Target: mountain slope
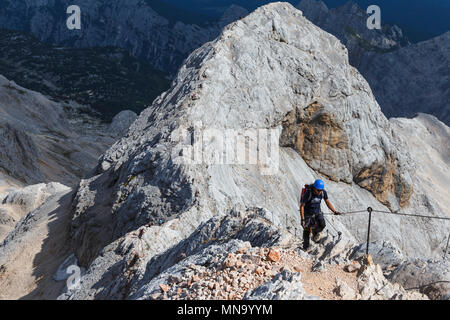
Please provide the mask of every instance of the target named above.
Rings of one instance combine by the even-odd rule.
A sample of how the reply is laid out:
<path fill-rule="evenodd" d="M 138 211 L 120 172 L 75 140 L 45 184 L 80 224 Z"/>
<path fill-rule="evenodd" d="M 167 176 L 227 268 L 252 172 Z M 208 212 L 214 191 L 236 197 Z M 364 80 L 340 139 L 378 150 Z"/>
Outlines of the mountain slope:
<path fill-rule="evenodd" d="M 424 114 L 419 114 L 412 119 L 398 118 L 392 118 L 390 121 L 396 130 L 403 138 L 407 142 L 409 149 L 413 151 L 418 164 L 415 174 L 420 176 L 421 180 L 426 188 L 428 194 L 432 195 L 432 198 L 436 200 L 442 211 L 450 215 L 450 199 L 446 196 L 448 187 L 450 184 L 450 177 L 444 173 L 450 172 L 450 128 L 433 116 Z"/>
<path fill-rule="evenodd" d="M 164 74 L 155 70 L 145 63 L 135 58 L 125 50 L 114 48 L 102 48 L 82 49 L 55 47 L 39 42 L 35 37 L 16 31 L 0 30 L 0 45 L 3 49 L 0 53 L 0 73 L 22 86 L 49 96 L 57 100 L 73 100 L 85 105 L 89 105 L 101 115 L 104 119 L 109 120 L 116 114 L 125 109 L 131 109 L 138 113 L 153 102 L 156 96 L 168 88 L 169 82 Z"/>
<path fill-rule="evenodd" d="M 70 185 L 76 184 L 80 178 L 90 170 L 104 150 L 114 142 L 113 138 L 107 135 L 98 120 L 80 113 L 81 107 L 73 103 L 61 104 L 51 101 L 40 93 L 31 91 L 19 86 L 0 75 L 0 112 L 2 116 L 0 120 L 0 147 L 9 152 L 0 154 L 0 170 L 8 176 L 26 185 L 38 183 L 55 181 Z"/>
<path fill-rule="evenodd" d="M 58 182 L 71 186 L 78 184 L 80 179 L 92 169 L 101 154 L 114 142 L 115 138 L 98 119 L 88 116 L 86 110 L 90 109 L 72 103 L 60 104 L 49 100 L 41 94 L 21 87 L 0 75 L 0 149 L 5 151 L 0 154 L 0 242 L 22 217 L 42 204 L 51 196 L 68 188 L 60 184 L 51 182 Z"/>

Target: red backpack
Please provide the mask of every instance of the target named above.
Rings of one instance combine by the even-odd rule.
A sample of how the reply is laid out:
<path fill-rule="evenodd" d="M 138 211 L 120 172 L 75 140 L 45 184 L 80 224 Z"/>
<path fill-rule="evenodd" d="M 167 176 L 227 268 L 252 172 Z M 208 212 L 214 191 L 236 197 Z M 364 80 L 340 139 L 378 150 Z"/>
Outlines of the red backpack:
<path fill-rule="evenodd" d="M 310 191 L 308 199 L 304 199 L 304 197 L 307 191 L 310 190 L 311 190 L 312 185 L 310 184 L 305 184 L 303 188 L 302 189 L 301 194 L 300 203 L 306 203 L 310 201 L 312 197 L 312 193 Z"/>

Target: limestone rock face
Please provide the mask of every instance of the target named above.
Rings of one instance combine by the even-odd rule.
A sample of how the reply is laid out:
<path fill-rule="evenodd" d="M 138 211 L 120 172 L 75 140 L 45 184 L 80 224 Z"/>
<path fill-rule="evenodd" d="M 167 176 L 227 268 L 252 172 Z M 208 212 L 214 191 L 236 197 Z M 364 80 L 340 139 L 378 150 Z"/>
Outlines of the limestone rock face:
<path fill-rule="evenodd" d="M 9 176 L 18 178 L 24 182 L 35 182 L 44 180 L 44 176 L 37 164 L 37 159 L 42 156 L 39 149 L 31 137 L 24 131 L 14 127 L 9 124 L 2 121 L 4 123 L 0 123 L 0 146 L 1 150 L 8 150 L 8 152 L 3 152 L 0 156 L 0 168 Z"/>
<path fill-rule="evenodd" d="M 405 258 L 401 250 L 391 243 L 387 241 L 371 242 L 369 246 L 369 253 L 372 257 L 372 259 L 384 269 L 394 266 L 398 266 Z M 360 245 L 351 256 L 352 259 L 357 259 L 361 258 L 365 256 L 366 248 L 366 242 L 365 244 Z"/>
<path fill-rule="evenodd" d="M 381 267 L 378 265 L 372 265 L 370 266 L 363 266 L 359 272 L 358 281 L 358 290 L 362 300 L 429 300 L 428 297 L 415 291 L 408 292 L 402 287 L 395 283 L 393 284 L 388 281 L 383 275 Z"/>
<path fill-rule="evenodd" d="M 347 136 L 343 124 L 336 119 L 331 110 L 327 110 L 315 103 L 302 110 L 297 109 L 286 116 L 283 123 L 283 130 L 280 140 L 281 147 L 289 147 L 293 148 L 299 152 L 304 160 L 314 169 L 320 172 L 331 179 L 338 182 L 343 181 L 350 184 L 353 180 L 350 164 L 350 149 Z"/>
<path fill-rule="evenodd" d="M 0 243 L 4 239 L 9 232 L 13 230 L 16 223 L 20 221 L 20 219 L 46 202 L 51 197 L 56 194 L 69 191 L 69 188 L 59 183 L 49 183 L 47 184 L 43 183 L 13 190 L 8 193 L 4 196 L 0 195 Z"/>
<path fill-rule="evenodd" d="M 426 194 L 436 200 L 435 205 L 439 206 L 444 212 L 450 207 L 450 199 L 447 195 L 448 186 L 450 185 L 450 176 L 446 173 L 450 172 L 450 128 L 434 116 L 420 113 L 411 119 L 401 118 L 392 118 L 390 121 L 394 128 L 396 133 L 406 142 L 409 149 L 412 150 L 417 164 L 414 171 L 416 176 L 422 180 L 421 184 L 426 191 Z M 428 211 L 434 205 L 430 203 Z"/>
<path fill-rule="evenodd" d="M 72 204 L 67 229 L 65 247 L 54 266 L 50 279 L 73 251 L 79 267 L 87 269 L 77 290 L 67 290 L 61 298 L 74 299 L 150 299 L 173 293 L 170 284 L 193 264 L 223 266 L 216 258 L 228 259 L 226 265 L 238 265 L 228 254 L 254 244 L 261 247 L 279 245 L 295 246 L 295 240 L 301 233 L 298 211 L 298 200 L 301 187 L 317 178 L 324 178 L 332 203 L 341 211 L 361 210 L 369 206 L 381 210 L 390 210 L 382 203 L 409 213 L 423 211 L 436 217 L 444 213 L 424 191 L 420 177 L 411 176 L 410 169 L 415 164 L 405 144 L 382 113 L 367 83 L 348 62 L 347 51 L 338 40 L 310 23 L 298 10 L 286 3 L 273 3 L 226 27 L 218 38 L 193 52 L 175 78 L 169 91 L 161 95 L 131 126 L 127 134 L 118 141 L 99 159 L 97 167 L 80 184 L 72 198 L 72 193 L 64 195 L 64 207 Z M 430 239 L 448 232 L 441 224 L 377 213 L 373 218 L 371 241 L 388 240 L 401 248 L 404 256 L 437 255 Z M 313 254 L 324 263 L 347 264 L 355 246 L 366 239 L 367 215 L 326 216 L 329 235 Z M 275 137 L 267 146 L 260 144 L 256 149 L 272 152 L 242 164 L 227 160 L 220 163 L 209 161 L 207 150 L 216 150 L 221 137 L 205 137 L 204 129 L 229 130 L 247 141 L 242 148 L 249 152 L 262 130 Z M 281 287 L 288 297 L 300 297 L 302 292 L 288 292 L 301 279 L 284 273 L 257 293 L 276 298 L 276 290 Z M 370 280 L 376 270 L 371 270 L 367 276 L 369 287 L 363 297 L 371 298 L 386 279 Z M 59 212 L 57 198 L 28 217 L 48 217 L 50 212 Z M 188 158 L 190 147 L 196 150 L 200 144 L 203 148 L 204 159 Z M 401 288 L 392 289 L 378 297 L 391 298 Z M 27 227 L 26 218 L 13 235 Z"/>

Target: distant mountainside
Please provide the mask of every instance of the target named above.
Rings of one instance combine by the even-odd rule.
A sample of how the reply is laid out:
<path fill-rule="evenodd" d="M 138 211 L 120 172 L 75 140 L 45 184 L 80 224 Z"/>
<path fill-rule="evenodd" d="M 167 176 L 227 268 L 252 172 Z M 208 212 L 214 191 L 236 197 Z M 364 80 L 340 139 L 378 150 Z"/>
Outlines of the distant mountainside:
<path fill-rule="evenodd" d="M 57 100 L 74 100 L 81 104 L 88 105 L 100 113 L 103 119 L 109 120 L 123 109 L 130 109 L 138 113 L 150 105 L 157 96 L 168 88 L 169 82 L 167 75 L 152 68 L 148 63 L 141 61 L 134 57 L 126 50 L 112 47 L 83 49 L 51 46 L 42 43 L 33 36 L 18 31 L 0 30 L 0 73 L 22 86 L 49 96 Z"/>
<path fill-rule="evenodd" d="M 130 51 L 133 55 L 150 63 L 154 68 L 174 74 L 187 56 L 194 50 L 218 35 L 222 27 L 218 21 L 210 24 L 206 22 L 195 24 L 190 21 L 186 21 L 186 13 L 172 9 L 160 1 L 122 0 L 80 0 L 76 2 L 82 9 L 82 30 L 68 30 L 66 23 L 67 15 L 65 9 L 74 2 L 70 0 L 50 1 L 18 0 L 3 0 L 0 9 L 0 28 L 30 32 L 44 42 L 67 46 L 82 48 L 91 47 L 106 47 L 110 46 L 119 47 Z"/>
<path fill-rule="evenodd" d="M 450 32 L 428 41 L 412 44 L 404 37 L 401 29 L 396 26 L 383 25 L 382 30 L 369 30 L 366 26 L 366 19 L 367 15 L 359 6 L 352 2 L 348 2 L 342 7 L 329 9 L 323 1 L 313 0 L 302 0 L 297 6 L 311 22 L 337 37 L 348 48 L 350 63 L 357 68 L 370 84 L 372 90 L 384 113 L 388 117 L 410 117 L 419 112 L 431 114 L 437 117 L 446 124 L 450 124 L 450 113 L 449 109 L 450 93 Z"/>
<path fill-rule="evenodd" d="M 407 38 L 403 35 L 402 31 L 399 27 L 382 24 L 382 30 L 369 30 L 367 27 L 367 13 L 355 3 L 350 1 L 343 6 L 330 9 L 326 6 L 324 2 L 315 0 L 302 0 L 297 6 L 309 20 L 324 30 L 339 38 L 344 45 L 348 48 L 350 62 L 353 66 L 358 67 L 367 52 L 385 53 L 393 51 L 410 44 Z"/>
<path fill-rule="evenodd" d="M 382 10 L 382 15 L 383 23 L 394 24 L 398 25 L 403 30 L 405 35 L 414 43 L 427 40 L 442 34 L 450 29 L 450 21 L 448 17 L 450 14 L 450 1 L 444 0 L 355 0 L 354 2 L 364 9 L 371 5 L 379 5 Z M 196 12 L 214 17 L 218 17 L 223 14 L 226 8 L 233 4 L 244 7 L 248 10 L 252 10 L 259 6 L 273 1 L 267 0 L 164 0 L 160 0 L 186 10 L 188 9 Z M 347 4 L 350 0 L 322 0 L 330 8 L 336 8 Z M 296 5 L 300 0 L 288 0 L 292 5 Z"/>
<path fill-rule="evenodd" d="M 369 54 L 359 67 L 360 71 L 369 83 L 386 116 L 391 117 L 411 117 L 420 112 L 434 115 L 446 124 L 450 126 L 450 31 L 443 35 L 424 42 L 405 47 L 390 53 L 380 54 Z"/>
<path fill-rule="evenodd" d="M 98 119 L 90 117 L 80 111 L 81 106 L 74 104 L 63 104 L 52 101 L 41 94 L 24 88 L 0 75 L 0 151 L 0 172 L 26 185 L 38 183 L 55 181 L 70 185 L 76 184 L 93 166 L 102 152 L 113 143 L 115 139 L 107 133 L 106 125 L 100 123 Z"/>

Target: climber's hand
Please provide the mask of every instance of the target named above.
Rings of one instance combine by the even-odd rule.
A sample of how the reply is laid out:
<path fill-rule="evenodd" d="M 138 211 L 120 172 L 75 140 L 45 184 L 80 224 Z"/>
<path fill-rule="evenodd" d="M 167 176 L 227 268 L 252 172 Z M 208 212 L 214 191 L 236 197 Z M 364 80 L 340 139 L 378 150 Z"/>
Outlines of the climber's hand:
<path fill-rule="evenodd" d="M 337 211 L 333 214 L 340 216 L 342 215 L 342 213 Z"/>
<path fill-rule="evenodd" d="M 301 224 L 302 228 L 305 229 L 306 227 L 305 221 L 303 220 L 302 219 Z"/>

